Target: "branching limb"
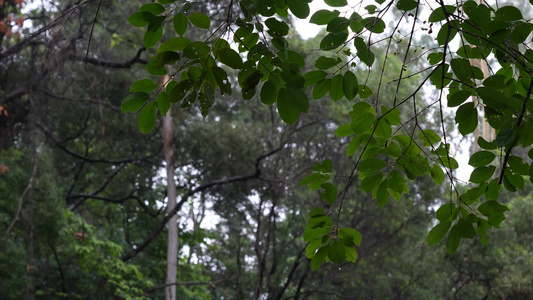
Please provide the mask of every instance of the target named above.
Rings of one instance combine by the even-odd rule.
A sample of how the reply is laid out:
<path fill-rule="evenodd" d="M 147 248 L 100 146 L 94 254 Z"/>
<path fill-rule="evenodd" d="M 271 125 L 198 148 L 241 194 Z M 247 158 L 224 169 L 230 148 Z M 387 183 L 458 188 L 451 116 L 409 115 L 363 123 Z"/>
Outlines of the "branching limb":
<path fill-rule="evenodd" d="M 135 257 L 141 252 L 161 233 L 172 216 L 178 212 L 186 201 L 192 196 L 209 188 L 216 186 L 245 181 L 253 179 L 259 178 L 261 173 L 259 166 L 260 162 L 265 158 L 270 156 L 280 151 L 284 148 L 284 143 L 282 146 L 265 154 L 258 157 L 255 162 L 255 172 L 251 174 L 215 180 L 191 190 L 184 195 L 182 197 L 173 210 L 171 211 L 162 219 L 157 228 L 155 228 L 151 235 L 133 250 L 125 254 L 120 258 L 124 261 L 127 261 Z"/>
<path fill-rule="evenodd" d="M 20 216 L 20 214 L 22 210 L 23 202 L 24 198 L 29 191 L 33 188 L 33 185 L 34 179 L 38 169 L 38 156 L 39 155 L 35 154 L 34 157 L 33 167 L 32 172 L 28 181 L 28 184 L 19 198 L 18 205 L 15 215 L 15 216 L 9 225 L 6 231 L 4 239 L 4 248 L 7 253 L 8 241 L 9 235 Z"/>

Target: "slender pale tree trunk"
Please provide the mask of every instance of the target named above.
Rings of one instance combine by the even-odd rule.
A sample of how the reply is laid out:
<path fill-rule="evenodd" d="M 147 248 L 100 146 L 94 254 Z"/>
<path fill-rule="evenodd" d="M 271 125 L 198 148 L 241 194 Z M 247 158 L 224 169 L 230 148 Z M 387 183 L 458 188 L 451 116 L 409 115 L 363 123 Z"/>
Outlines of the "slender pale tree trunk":
<path fill-rule="evenodd" d="M 177 214 L 174 214 L 168 222 L 168 237 L 167 260 L 167 270 L 165 294 L 166 294 L 166 300 L 176 300 L 176 286 L 175 284 L 177 276 L 178 252 L 178 219 Z M 169 110 L 163 120 L 163 128 L 162 132 L 166 166 L 167 176 L 167 196 L 168 200 L 167 205 L 167 212 L 169 213 L 176 207 L 176 188 L 174 176 L 175 175 L 174 162 L 174 156 L 172 142 L 172 119 L 171 110 Z M 162 76 L 162 86 L 168 81 L 168 76 Z"/>

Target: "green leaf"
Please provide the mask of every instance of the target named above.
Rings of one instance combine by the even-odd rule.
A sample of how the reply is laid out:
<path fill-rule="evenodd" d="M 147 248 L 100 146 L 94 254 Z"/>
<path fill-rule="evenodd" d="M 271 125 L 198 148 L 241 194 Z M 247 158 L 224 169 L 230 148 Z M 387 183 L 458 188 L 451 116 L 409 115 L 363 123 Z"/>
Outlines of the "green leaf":
<path fill-rule="evenodd" d="M 316 253 L 311 260 L 311 269 L 314 271 L 318 270 L 318 269 L 322 264 L 324 261 L 329 247 L 327 246 L 322 246 Z"/>
<path fill-rule="evenodd" d="M 483 137 L 480 136 L 477 141 L 478 145 L 482 148 L 488 150 L 494 150 L 498 148 L 495 144 L 495 142 L 490 142 L 486 141 Z"/>
<path fill-rule="evenodd" d="M 408 192 L 408 188 L 406 184 L 406 180 L 405 180 L 400 172 L 396 170 L 392 170 L 389 175 L 388 181 L 388 185 L 389 189 L 399 194 Z"/>
<path fill-rule="evenodd" d="M 382 138 L 389 139 L 392 135 L 392 129 L 391 125 L 386 118 L 384 118 L 376 121 L 374 125 L 375 131 L 375 135 L 379 137 L 384 137 Z"/>
<path fill-rule="evenodd" d="M 323 38 L 320 43 L 320 49 L 323 50 L 332 50 L 337 48 L 346 42 L 346 41 L 348 37 L 348 33 L 346 32 L 337 32 L 335 33 L 330 33 Z"/>
<path fill-rule="evenodd" d="M 345 246 L 346 256 L 346 261 L 348 261 L 354 263 L 356 262 L 358 258 L 358 254 L 355 248 L 356 247 L 351 247 Z"/>
<path fill-rule="evenodd" d="M 170 51 L 165 51 L 167 52 L 162 52 L 155 56 L 154 62 L 156 67 L 162 67 L 166 65 L 171 65 L 177 63 L 175 62 L 181 59 L 180 55 L 176 52 Z"/>
<path fill-rule="evenodd" d="M 466 220 L 461 218 L 461 220 L 460 218 L 457 225 L 458 227 L 458 233 L 459 231 L 461 237 L 464 238 L 469 238 L 469 239 L 473 238 L 476 234 L 476 232 L 472 224 Z"/>
<path fill-rule="evenodd" d="M 332 32 L 334 33 L 346 31 L 350 23 L 349 20 L 343 17 L 336 17 L 329 22 L 326 29 L 328 32 Z"/>
<path fill-rule="evenodd" d="M 313 173 L 309 175 L 300 180 L 299 185 L 302 186 L 315 183 L 319 181 L 320 183 L 321 184 L 326 181 L 328 180 L 328 176 L 323 176 L 325 175 L 317 173 Z"/>
<path fill-rule="evenodd" d="M 277 97 L 279 89 L 279 87 L 275 80 L 269 79 L 264 83 L 260 93 L 260 98 L 263 103 L 267 105 L 271 105 L 276 102 Z"/>
<path fill-rule="evenodd" d="M 358 90 L 359 96 L 361 99 L 365 99 L 371 97 L 373 93 L 371 89 L 368 86 L 364 85 L 359 85 Z"/>
<path fill-rule="evenodd" d="M 381 111 L 384 116 L 384 117 L 390 124 L 398 126 L 401 120 L 400 113 L 401 113 L 399 109 L 398 108 L 390 109 L 391 110 L 388 109 L 384 106 L 382 106 Z"/>
<path fill-rule="evenodd" d="M 320 56 L 315 62 L 315 68 L 319 69 L 320 70 L 324 70 L 333 67 L 339 63 L 340 61 L 337 59 Z"/>
<path fill-rule="evenodd" d="M 423 141 L 423 145 L 426 146 L 436 146 L 437 143 L 441 142 L 441 137 L 438 135 L 432 130 L 424 130 L 419 132 L 419 138 Z"/>
<path fill-rule="evenodd" d="M 306 94 L 300 88 L 288 85 L 287 88 L 287 96 L 290 97 L 293 104 L 297 109 L 299 112 L 306 113 L 309 111 L 309 101 Z"/>
<path fill-rule="evenodd" d="M 159 109 L 160 113 L 162 116 L 166 116 L 166 114 L 170 108 L 169 94 L 165 92 L 160 92 L 156 99 L 157 108 Z"/>
<path fill-rule="evenodd" d="M 492 200 L 490 201 L 485 202 L 478 207 L 478 211 L 484 215 L 488 217 L 488 220 L 490 224 L 496 227 L 500 227 L 499 226 L 504 219 L 505 221 L 505 217 L 504 213 L 509 210 L 505 205 L 502 205 L 495 201 Z"/>
<path fill-rule="evenodd" d="M 369 14 L 374 14 L 377 8 L 377 6 L 373 5 L 367 5 L 366 7 L 365 5 L 365 10 L 367 10 Z"/>
<path fill-rule="evenodd" d="M 495 16 L 497 20 L 498 19 L 505 21 L 515 21 L 523 19 L 522 13 L 521 12 L 517 7 L 513 6 L 504 6 L 499 9 L 495 12 Z"/>
<path fill-rule="evenodd" d="M 210 20 L 205 14 L 198 12 L 194 12 L 189 15 L 189 19 L 192 24 L 198 28 L 209 29 L 210 25 Z"/>
<path fill-rule="evenodd" d="M 532 25 L 528 23 L 521 23 L 516 26 L 513 30 L 511 36 L 512 41 L 517 44 L 525 42 L 528 37 L 533 29 Z"/>
<path fill-rule="evenodd" d="M 160 25 L 154 30 L 148 30 L 146 31 L 143 39 L 143 43 L 146 49 L 148 49 L 156 45 L 160 40 L 162 36 L 163 30 L 163 29 Z"/>
<path fill-rule="evenodd" d="M 498 133 L 494 142 L 497 147 L 500 148 L 504 147 L 510 144 L 515 138 L 516 134 L 514 129 L 510 128 L 508 129 L 504 129 L 502 130 Z"/>
<path fill-rule="evenodd" d="M 443 183 L 445 179 L 445 175 L 443 171 L 439 165 L 438 164 L 434 164 L 431 169 L 431 173 L 430 173 L 433 180 L 439 185 Z"/>
<path fill-rule="evenodd" d="M 372 17 L 368 17 L 370 18 L 366 18 L 361 21 L 364 27 L 370 31 L 374 33 L 383 33 L 385 29 L 386 26 L 384 21 L 380 18 Z"/>
<path fill-rule="evenodd" d="M 462 105 L 458 108 L 456 113 L 455 120 L 459 125 L 459 130 L 462 135 L 466 135 L 474 131 L 478 124 L 478 111 L 474 106 L 474 102 L 469 102 Z"/>
<path fill-rule="evenodd" d="M 183 51 L 183 55 L 191 59 L 198 58 L 208 55 L 211 50 L 209 46 L 207 46 L 204 42 L 198 41 L 196 41 L 189 44 L 185 47 Z"/>
<path fill-rule="evenodd" d="M 154 20 L 155 16 L 154 15 L 148 12 L 144 11 L 145 12 L 140 11 L 139 12 L 135 12 L 130 15 L 128 19 L 128 21 L 132 26 L 139 27 L 143 27 L 148 25 L 153 18 Z"/>
<path fill-rule="evenodd" d="M 441 222 L 438 224 L 432 229 L 430 231 L 428 234 L 427 241 L 429 246 L 435 245 L 443 239 L 443 238 L 449 230 L 451 226 L 452 222 L 450 221 L 444 221 L 446 222 Z"/>
<path fill-rule="evenodd" d="M 346 124 L 339 126 L 335 132 L 335 135 L 339 137 L 345 137 L 351 135 L 355 133 L 351 128 L 350 124 Z"/>
<path fill-rule="evenodd" d="M 139 11 L 144 12 L 142 11 L 148 12 L 156 16 L 164 12 L 165 12 L 165 8 L 161 5 L 157 3 L 150 3 L 142 5 L 139 9 Z"/>
<path fill-rule="evenodd" d="M 507 98 L 504 94 L 493 88 L 485 87 L 481 87 L 476 89 L 477 94 L 482 99 L 484 104 L 494 109 L 503 109 L 506 107 L 512 107 L 516 110 L 520 111 L 522 106 L 513 104 L 512 98 Z"/>
<path fill-rule="evenodd" d="M 322 240 L 319 238 L 317 238 L 313 240 L 306 246 L 305 252 L 306 250 L 306 257 L 308 258 L 312 258 L 315 254 L 316 251 L 321 244 Z"/>
<path fill-rule="evenodd" d="M 176 33 L 181 36 L 185 33 L 188 27 L 188 21 L 187 16 L 183 13 L 176 13 L 173 18 L 173 25 Z"/>
<path fill-rule="evenodd" d="M 473 72 L 472 67 L 467 59 L 460 58 L 456 58 L 451 60 L 450 63 L 452 70 L 458 79 L 465 82 L 469 82 L 471 78 L 475 77 L 474 76 Z"/>
<path fill-rule="evenodd" d="M 458 55 L 464 58 L 475 59 L 482 59 L 484 56 L 479 48 L 475 47 L 471 47 L 470 45 L 464 45 L 457 50 L 457 55 Z"/>
<path fill-rule="evenodd" d="M 483 82 L 484 87 L 494 88 L 493 89 L 501 90 L 506 88 L 505 81 L 506 81 L 506 77 L 505 76 L 500 74 L 496 74 L 486 78 Z"/>
<path fill-rule="evenodd" d="M 428 62 L 432 65 L 434 65 L 441 62 L 443 59 L 443 52 L 438 52 L 436 53 L 430 53 L 427 57 Z"/>
<path fill-rule="evenodd" d="M 350 20 L 351 20 L 349 24 L 350 29 L 355 33 L 359 33 L 362 31 L 363 27 L 362 21 L 361 23 L 362 18 L 357 12 L 353 12 L 351 16 L 350 15 Z"/>
<path fill-rule="evenodd" d="M 345 247 L 343 243 L 342 242 L 337 240 L 337 241 L 332 242 L 332 244 L 328 247 L 327 254 L 330 260 L 335 263 L 339 264 L 343 263 L 346 257 Z"/>
<path fill-rule="evenodd" d="M 156 62 L 152 60 L 147 63 L 146 69 L 149 74 L 157 76 L 162 76 L 167 74 L 167 70 L 165 66 L 162 66 L 158 64 L 156 64 Z"/>
<path fill-rule="evenodd" d="M 230 48 L 223 48 L 225 49 L 220 49 L 217 53 L 216 59 L 220 62 L 224 64 L 233 69 L 241 69 L 243 66 L 243 61 L 240 55 L 234 50 Z"/>
<path fill-rule="evenodd" d="M 222 94 L 232 95 L 232 89 L 230 81 L 229 81 L 227 73 L 221 68 L 215 66 L 211 68 L 211 71 L 216 81 L 220 88 Z"/>
<path fill-rule="evenodd" d="M 281 88 L 278 93 L 277 108 L 279 114 L 283 121 L 288 124 L 294 125 L 298 119 L 299 114 L 299 110 L 295 106 L 291 97 L 286 88 Z"/>
<path fill-rule="evenodd" d="M 331 79 L 327 78 L 328 79 L 324 79 L 318 82 L 313 89 L 312 95 L 313 99 L 319 99 L 323 97 L 329 92 L 331 84 Z"/>
<path fill-rule="evenodd" d="M 361 135 L 358 135 L 351 140 L 347 148 L 346 152 L 346 156 L 349 157 L 356 153 L 356 152 L 359 148 L 361 144 Z M 354 134 L 354 131 L 350 128 L 352 127 L 347 127 L 351 130 L 350 131 L 346 133 L 349 135 Z M 342 127 L 339 127 L 338 131 Z"/>
<path fill-rule="evenodd" d="M 357 168 L 359 172 L 365 173 L 380 170 L 386 167 L 387 165 L 384 161 L 380 159 L 375 157 L 371 157 L 360 162 L 358 168 Z"/>
<path fill-rule="evenodd" d="M 344 75 L 343 80 L 342 89 L 343 87 L 344 96 L 349 100 L 350 100 L 354 99 L 358 92 L 359 87 L 357 78 L 354 73 L 350 71 L 346 71 Z"/>
<path fill-rule="evenodd" d="M 169 93 L 169 100 L 171 103 L 175 103 L 180 101 L 184 98 L 188 91 L 192 88 L 193 84 L 193 80 L 183 80 L 172 89 Z"/>
<path fill-rule="evenodd" d="M 156 102 L 148 102 L 144 107 L 139 115 L 138 120 L 138 127 L 140 131 L 144 134 L 146 134 L 150 132 L 153 128 L 155 124 L 157 113 L 157 107 Z"/>
<path fill-rule="evenodd" d="M 274 18 L 270 18 L 266 20 L 265 19 L 265 24 L 270 30 L 273 34 L 283 36 L 287 35 L 289 31 L 289 27 L 286 23 L 282 21 L 278 21 L 278 20 Z M 268 33 L 272 35 L 270 32 Z"/>
<path fill-rule="evenodd" d="M 438 22 L 446 19 L 446 15 L 445 12 L 449 14 L 453 14 L 455 12 L 456 8 L 455 6 L 449 5 L 445 5 L 444 8 L 441 6 L 434 10 L 430 15 L 428 21 L 431 22 Z"/>
<path fill-rule="evenodd" d="M 529 175 L 529 166 L 528 164 L 523 162 L 522 158 L 518 156 L 510 156 L 508 160 L 509 168 L 510 166 L 511 170 L 521 175 Z"/>
<path fill-rule="evenodd" d="M 315 70 L 313 71 L 307 72 L 304 76 L 305 82 L 305 86 L 311 86 L 316 84 L 320 81 L 324 79 L 327 75 L 327 73 L 323 71 L 319 70 Z M 328 89 L 329 91 L 329 86 Z"/>
<path fill-rule="evenodd" d="M 321 187 L 326 190 L 322 193 L 320 195 L 323 200 L 328 203 L 332 206 L 334 203 L 337 197 L 338 192 L 336 186 L 330 183 L 323 183 L 321 186 Z"/>
<path fill-rule="evenodd" d="M 239 52 L 245 52 L 252 48 L 256 45 L 259 40 L 259 34 L 257 33 L 252 33 L 242 40 L 238 46 Z"/>
<path fill-rule="evenodd" d="M 381 172 L 373 172 L 375 173 L 371 173 L 364 178 L 361 182 L 360 186 L 360 190 L 365 191 L 371 191 L 381 183 L 383 178 L 383 173 Z"/>
<path fill-rule="evenodd" d="M 522 175 L 517 173 L 514 173 L 508 170 L 506 170 L 503 180 L 504 186 L 506 189 L 512 192 L 516 192 L 518 190 L 523 190 L 525 184 L 524 179 Z"/>
<path fill-rule="evenodd" d="M 156 53 L 160 53 L 170 51 L 183 51 L 187 45 L 188 45 L 192 42 L 187 38 L 181 37 L 174 37 L 165 42 L 161 44 Z"/>
<path fill-rule="evenodd" d="M 479 167 L 484 166 L 489 164 L 494 160 L 496 156 L 494 153 L 487 151 L 479 151 L 475 153 L 474 153 L 469 160 L 468 164 L 474 167 Z"/>
<path fill-rule="evenodd" d="M 490 179 L 494 173 L 497 167 L 493 166 L 483 166 L 475 169 L 474 170 L 471 174 L 469 181 L 475 183 L 482 183 Z"/>
<path fill-rule="evenodd" d="M 528 120 L 522 124 L 519 129 L 519 133 L 520 135 L 519 139 L 521 144 L 525 147 L 527 147 L 533 144 L 533 121 L 529 120 Z"/>
<path fill-rule="evenodd" d="M 129 95 L 124 98 L 121 104 L 121 109 L 123 113 L 125 113 L 129 111 L 131 112 L 135 112 L 140 109 L 149 98 L 149 94 L 148 94 L 144 92 L 136 92 Z"/>
<path fill-rule="evenodd" d="M 339 16 L 340 12 L 335 10 L 334 12 L 327 10 L 317 10 L 311 17 L 309 22 L 318 25 L 324 25 L 328 24 L 331 20 Z"/>
<path fill-rule="evenodd" d="M 288 85 L 295 86 L 293 87 L 303 88 L 305 84 L 305 80 L 301 74 L 294 72 L 290 70 L 286 69 L 280 73 L 281 77 L 286 83 Z"/>
<path fill-rule="evenodd" d="M 380 207 L 384 207 L 385 206 L 389 199 L 390 194 L 388 190 L 388 181 L 389 180 L 385 179 L 380 184 L 376 192 L 376 198 Z"/>
<path fill-rule="evenodd" d="M 440 45 L 444 45 L 447 43 L 449 44 L 455 37 L 457 35 L 459 26 L 461 25 L 458 20 L 454 19 L 453 19 L 442 26 L 437 35 L 437 41 Z M 468 23 L 464 22 L 466 23 L 463 23 L 463 27 Z"/>
<path fill-rule="evenodd" d="M 345 0 L 324 0 L 324 2 L 328 5 L 332 7 L 342 7 L 347 6 L 347 1 Z"/>
<path fill-rule="evenodd" d="M 497 200 L 499 197 L 499 193 L 502 185 L 498 184 L 498 179 L 494 179 L 494 180 L 490 182 L 485 193 L 486 198 L 489 200 Z"/>
<path fill-rule="evenodd" d="M 297 67 L 303 68 L 305 65 L 305 61 L 303 56 L 297 52 L 290 50 L 286 50 L 278 52 L 278 57 L 284 62 L 288 64 L 290 63 L 294 63 L 299 66 Z"/>
<path fill-rule="evenodd" d="M 362 134 L 367 131 L 371 129 L 373 124 L 375 120 L 374 115 L 371 113 L 363 113 L 356 118 L 352 119 L 352 121 L 350 124 L 352 130 L 357 134 Z"/>
<path fill-rule="evenodd" d="M 341 239 L 348 239 L 352 240 L 354 244 L 360 246 L 360 245 L 362 241 L 362 235 L 356 230 L 352 228 L 340 228 L 339 231 L 339 235 Z"/>
<path fill-rule="evenodd" d="M 294 15 L 300 19 L 304 19 L 308 17 L 310 12 L 309 4 L 306 1 L 302 0 L 290 0 L 292 1 L 287 1 L 288 6 L 291 11 Z"/>
<path fill-rule="evenodd" d="M 446 246 L 448 253 L 452 254 L 455 253 L 460 243 L 461 237 L 461 235 L 457 226 L 458 225 L 454 225 L 450 230 L 448 234 L 447 243 L 446 241 Z"/>
<path fill-rule="evenodd" d="M 453 93 L 454 94 L 449 94 L 447 98 L 448 98 L 448 107 L 453 107 L 458 106 L 465 102 L 472 94 L 470 91 L 464 90 L 460 90 Z"/>
<path fill-rule="evenodd" d="M 407 11 L 412 10 L 418 7 L 418 2 L 415 0 L 399 0 L 396 5 L 396 6 L 398 10 Z"/>
<path fill-rule="evenodd" d="M 455 209 L 455 204 L 453 203 L 445 203 L 447 204 L 443 204 L 436 212 L 436 218 L 440 221 L 442 222 L 447 221 L 451 221 L 453 217 L 453 213 Z"/>
<path fill-rule="evenodd" d="M 443 77 L 443 67 L 444 69 L 444 76 L 447 76 L 447 71 L 449 67 L 449 65 L 448 64 L 444 64 L 444 68 L 442 64 L 439 64 L 430 75 L 430 80 L 432 84 L 436 86 L 437 89 L 441 89 L 449 84 L 451 80 Z"/>
<path fill-rule="evenodd" d="M 141 79 L 143 80 L 138 80 L 132 83 L 131 87 L 130 88 L 130 92 L 143 92 L 148 93 L 156 89 L 158 85 L 153 80 L 147 79 Z"/>
<path fill-rule="evenodd" d="M 343 76 L 340 74 L 336 74 L 331 80 L 331 85 L 329 90 L 329 94 L 332 100 L 336 102 L 340 100 L 344 96 L 343 89 Z"/>
<path fill-rule="evenodd" d="M 330 159 L 326 159 L 321 163 L 314 166 L 313 166 L 312 170 L 316 172 L 329 173 L 331 173 L 333 168 L 333 165 L 331 160 Z"/>

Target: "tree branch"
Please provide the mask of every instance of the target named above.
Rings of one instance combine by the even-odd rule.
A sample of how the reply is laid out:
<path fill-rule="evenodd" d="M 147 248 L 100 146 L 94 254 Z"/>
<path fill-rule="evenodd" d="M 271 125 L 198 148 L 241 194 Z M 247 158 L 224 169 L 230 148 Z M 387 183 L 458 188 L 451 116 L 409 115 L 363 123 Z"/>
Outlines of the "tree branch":
<path fill-rule="evenodd" d="M 64 100 L 74 102 L 84 102 L 94 104 L 107 106 L 117 112 L 121 113 L 121 109 L 118 107 L 111 104 L 110 103 L 99 100 L 85 98 L 81 98 L 77 99 L 64 96 L 57 95 L 47 90 L 43 89 L 38 89 L 41 91 L 46 95 L 50 97 L 55 98 L 59 100 Z"/>
<path fill-rule="evenodd" d="M 9 225 L 6 231 L 4 241 L 4 248 L 7 253 L 7 251 L 9 234 L 18 220 L 21 212 L 22 210 L 23 201 L 26 194 L 32 189 L 35 176 L 37 172 L 38 166 L 38 157 L 35 153 L 34 158 L 33 169 L 29 179 L 28 184 L 19 198 L 17 212 L 16 210 L 15 216 L 12 221 Z"/>
<path fill-rule="evenodd" d="M 78 200 L 73 203 L 69 208 L 69 210 L 73 211 L 81 205 L 87 199 L 95 196 L 104 190 L 107 186 L 112 180 L 120 171 L 125 165 L 125 163 L 121 163 L 108 178 L 106 178 L 102 185 L 90 194 L 68 195 L 66 197 L 68 203 L 69 198 L 70 199 L 78 198 Z"/>
<path fill-rule="evenodd" d="M 127 61 L 121 62 L 110 61 L 91 57 L 86 57 L 70 53 L 69 54 L 69 59 L 74 61 L 78 61 L 98 66 L 106 67 L 111 68 L 129 68 L 136 63 L 147 64 L 147 61 L 140 58 L 140 56 L 145 49 L 146 48 L 141 48 L 133 58 Z"/>
<path fill-rule="evenodd" d="M 0 105 L 4 105 L 13 100 L 20 97 L 28 92 L 29 89 L 27 87 L 23 87 L 9 93 L 1 97 L 0 98 Z M 0 59 L 1 61 L 1 57 Z"/>
<path fill-rule="evenodd" d="M 46 44 L 45 43 L 41 41 L 37 41 L 30 37 L 23 40 L 9 48 L 4 51 L 0 53 L 0 61 L 7 57 L 17 53 L 21 51 L 26 47 L 34 45 Z"/>
<path fill-rule="evenodd" d="M 61 149 L 68 154 L 79 159 L 89 162 L 94 163 L 104 163 L 117 165 L 118 164 L 140 161 L 147 159 L 149 157 L 129 158 L 119 160 L 97 159 L 95 159 L 81 155 L 72 151 L 59 142 L 42 124 L 36 122 L 37 127 Z"/>
<path fill-rule="evenodd" d="M 161 233 L 172 216 L 178 212 L 183 204 L 192 196 L 211 187 L 249 180 L 252 179 L 259 178 L 261 172 L 259 168 L 259 164 L 263 159 L 280 151 L 284 148 L 284 144 L 276 149 L 258 157 L 255 162 L 255 172 L 249 175 L 237 176 L 223 179 L 215 180 L 191 190 L 185 194 L 177 204 L 175 208 L 166 215 L 149 237 L 144 240 L 138 247 L 120 257 L 122 261 L 127 261 L 135 257 L 141 252 Z"/>

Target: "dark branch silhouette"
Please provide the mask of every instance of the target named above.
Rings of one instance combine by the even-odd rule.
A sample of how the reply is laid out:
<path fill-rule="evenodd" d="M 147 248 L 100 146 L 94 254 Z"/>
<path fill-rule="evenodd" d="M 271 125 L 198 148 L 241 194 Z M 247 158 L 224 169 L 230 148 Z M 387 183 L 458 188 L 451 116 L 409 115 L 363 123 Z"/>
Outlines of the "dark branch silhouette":
<path fill-rule="evenodd" d="M 123 261 L 127 261 L 135 257 L 141 252 L 161 233 L 172 216 L 178 212 L 186 201 L 192 196 L 211 187 L 249 180 L 259 178 L 261 173 L 259 166 L 260 162 L 265 158 L 270 156 L 280 151 L 285 147 L 283 143 L 282 146 L 265 154 L 258 157 L 255 162 L 255 172 L 251 174 L 231 177 L 223 179 L 215 180 L 191 190 L 184 195 L 182 197 L 174 209 L 163 218 L 156 229 L 155 228 L 151 235 L 133 250 L 125 254 L 121 258 Z"/>

